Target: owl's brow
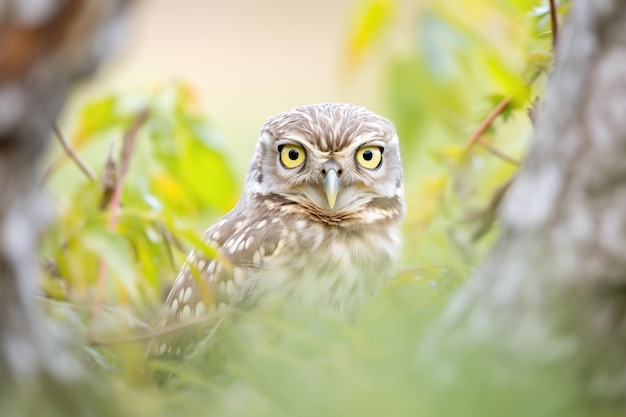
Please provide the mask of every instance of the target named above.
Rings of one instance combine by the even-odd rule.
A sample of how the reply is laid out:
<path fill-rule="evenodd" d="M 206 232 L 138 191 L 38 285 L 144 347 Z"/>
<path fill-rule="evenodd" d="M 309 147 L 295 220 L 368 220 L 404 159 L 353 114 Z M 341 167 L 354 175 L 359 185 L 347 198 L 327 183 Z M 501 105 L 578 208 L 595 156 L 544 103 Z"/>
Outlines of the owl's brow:
<path fill-rule="evenodd" d="M 308 142 L 303 136 L 304 135 L 291 134 L 287 133 L 289 134 L 284 134 L 274 139 L 275 142 L 278 143 L 285 141 L 289 141 L 294 142 L 298 144 L 302 144 Z"/>
<path fill-rule="evenodd" d="M 280 144 L 285 141 L 292 142 L 297 144 L 326 152 L 333 151 L 333 152 L 348 151 L 351 149 L 360 147 L 366 144 L 377 145 L 383 146 L 393 138 L 393 133 L 382 131 L 368 130 L 361 134 L 346 138 L 346 132 L 344 132 L 342 139 L 337 144 L 343 143 L 343 146 L 338 146 L 333 149 L 329 149 L 325 135 L 323 138 L 313 137 L 312 139 L 310 135 L 291 132 L 283 134 L 273 139 L 273 142 Z M 326 146 L 321 146 L 320 141 Z"/>
<path fill-rule="evenodd" d="M 281 118 L 268 121 L 263 130 L 269 134 L 274 140 L 289 139 L 308 142 L 323 150 L 337 150 L 342 149 L 356 141 L 366 141 L 371 139 L 390 140 L 395 136 L 393 125 L 383 117 L 362 117 L 362 115 L 340 114 L 323 115 L 323 118 L 319 114 L 314 118 L 302 111 L 289 114 L 289 116 L 299 115 L 295 120 L 285 115 Z"/>

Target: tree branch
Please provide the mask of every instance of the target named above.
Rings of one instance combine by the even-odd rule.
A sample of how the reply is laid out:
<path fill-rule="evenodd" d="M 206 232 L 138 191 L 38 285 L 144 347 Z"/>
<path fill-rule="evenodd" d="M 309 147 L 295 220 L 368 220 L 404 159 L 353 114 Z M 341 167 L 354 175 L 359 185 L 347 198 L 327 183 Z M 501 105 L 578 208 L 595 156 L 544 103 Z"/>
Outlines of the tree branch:
<path fill-rule="evenodd" d="M 557 45 L 558 37 L 558 10 L 556 4 L 556 0 L 550 0 L 550 13 L 552 32 L 552 40 L 553 50 L 555 50 Z"/>
<path fill-rule="evenodd" d="M 490 153 L 506 162 L 516 166 L 520 165 L 519 161 L 505 154 L 484 140 L 479 138 L 478 143 L 486 149 Z"/>
<path fill-rule="evenodd" d="M 0 402 L 4 411 L 27 415 L 116 415 L 116 405 L 102 399 L 107 396 L 100 386 L 97 391 L 91 380 L 58 331 L 50 331 L 43 314 L 33 298 L 37 285 L 37 238 L 44 219 L 48 218 L 45 205 L 41 205 L 39 165 L 50 136 L 50 130 L 58 116 L 67 93 L 74 81 L 91 73 L 111 50 L 123 31 L 122 19 L 127 0 L 97 0 L 35 1 L 9 0 L 3 2 L 0 23 L 0 95 L 3 99 L 3 115 L 0 121 L 0 261 L 0 375 Z"/>
<path fill-rule="evenodd" d="M 92 170 L 89 167 L 82 159 L 78 153 L 74 150 L 70 143 L 66 140 L 64 136 L 60 130 L 56 121 L 53 125 L 53 130 L 57 138 L 61 144 L 63 148 L 69 157 L 76 163 L 79 168 L 85 175 L 90 181 L 95 181 L 96 177 Z"/>
<path fill-rule="evenodd" d="M 116 184 L 109 204 L 109 212 L 108 225 L 109 229 L 113 230 L 117 227 L 118 219 L 118 209 L 120 205 L 122 189 L 134 150 L 137 135 L 140 128 L 145 122 L 150 111 L 147 108 L 140 112 L 129 130 L 124 137 L 122 147 L 120 158 L 119 171 Z M 100 261 L 96 289 L 93 302 L 93 321 L 97 320 L 100 311 L 104 301 L 104 296 L 105 282 L 108 270 L 108 265 L 104 259 Z"/>
<path fill-rule="evenodd" d="M 486 119 L 482 122 L 472 135 L 469 140 L 466 146 L 466 153 L 470 149 L 477 143 L 480 138 L 491 125 L 500 113 L 510 104 L 512 98 L 511 96 L 507 96 L 503 98 L 489 114 Z"/>
<path fill-rule="evenodd" d="M 433 356 L 444 355 L 446 375 L 451 375 L 452 361 L 456 359 L 456 375 L 462 375 L 472 356 L 487 352 L 490 361 L 485 373 L 498 369 L 488 379 L 529 384 L 544 375 L 567 375 L 578 379 L 565 381 L 573 390 L 572 401 L 582 398 L 595 404 L 623 407 L 626 382 L 624 375 L 626 329 L 624 309 L 626 302 L 626 192 L 626 117 L 622 114 L 626 104 L 626 2 L 611 0 L 575 1 L 559 41 L 554 73 L 550 77 L 544 101 L 536 123 L 535 137 L 529 154 L 504 198 L 500 210 L 501 233 L 491 252 L 478 272 L 451 300 L 436 331 L 437 335 L 424 351 L 426 360 L 433 361 Z"/>

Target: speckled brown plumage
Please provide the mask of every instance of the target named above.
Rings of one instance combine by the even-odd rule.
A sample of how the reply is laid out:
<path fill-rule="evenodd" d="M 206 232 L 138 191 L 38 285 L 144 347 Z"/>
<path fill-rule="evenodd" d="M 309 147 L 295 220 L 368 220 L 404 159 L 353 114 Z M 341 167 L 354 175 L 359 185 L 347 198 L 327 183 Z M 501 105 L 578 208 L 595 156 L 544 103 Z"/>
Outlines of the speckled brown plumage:
<path fill-rule="evenodd" d="M 347 104 L 322 104 L 299 107 L 270 118 L 261 130 L 242 196 L 236 207 L 205 232 L 204 239 L 220 255 L 215 259 L 205 257 L 198 249 L 192 252 L 174 284 L 157 325 L 161 329 L 233 306 L 248 307 L 273 296 L 354 319 L 385 280 L 399 249 L 399 225 L 405 212 L 402 171 L 397 138 L 393 125 L 386 119 L 361 107 Z M 149 355 L 159 358 L 182 357 L 193 345 L 197 335 L 188 331 L 163 335 L 153 340 L 149 348 Z"/>

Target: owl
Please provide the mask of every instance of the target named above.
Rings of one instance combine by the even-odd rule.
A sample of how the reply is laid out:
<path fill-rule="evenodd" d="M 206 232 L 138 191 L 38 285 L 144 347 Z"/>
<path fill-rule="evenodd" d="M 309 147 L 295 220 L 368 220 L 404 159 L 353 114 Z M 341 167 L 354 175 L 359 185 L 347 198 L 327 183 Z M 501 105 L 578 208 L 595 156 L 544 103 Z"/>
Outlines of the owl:
<path fill-rule="evenodd" d="M 154 358 L 177 358 L 189 353 L 197 336 L 187 332 L 165 332 L 161 330 L 206 317 L 231 307 L 249 308 L 267 300 L 276 299 L 301 306 L 315 308 L 353 320 L 388 277 L 400 246 L 399 226 L 404 216 L 403 175 L 396 130 L 390 121 L 364 108 L 349 104 L 321 104 L 298 107 L 271 117 L 261 129 L 240 200 L 234 208 L 204 233 L 203 239 L 216 255 L 208 257 L 205 250 L 193 250 L 173 285 L 157 325 L 157 334 L 149 346 L 149 355 Z"/>

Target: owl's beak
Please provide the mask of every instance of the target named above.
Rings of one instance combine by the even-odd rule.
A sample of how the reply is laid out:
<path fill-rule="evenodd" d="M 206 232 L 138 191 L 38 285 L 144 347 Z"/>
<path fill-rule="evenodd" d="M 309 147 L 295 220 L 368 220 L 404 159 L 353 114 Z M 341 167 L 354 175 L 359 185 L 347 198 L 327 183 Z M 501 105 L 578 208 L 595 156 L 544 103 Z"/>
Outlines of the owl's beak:
<path fill-rule="evenodd" d="M 341 181 L 334 169 L 329 169 L 324 180 L 324 187 L 329 205 L 331 209 L 334 207 L 339 189 Z"/>

